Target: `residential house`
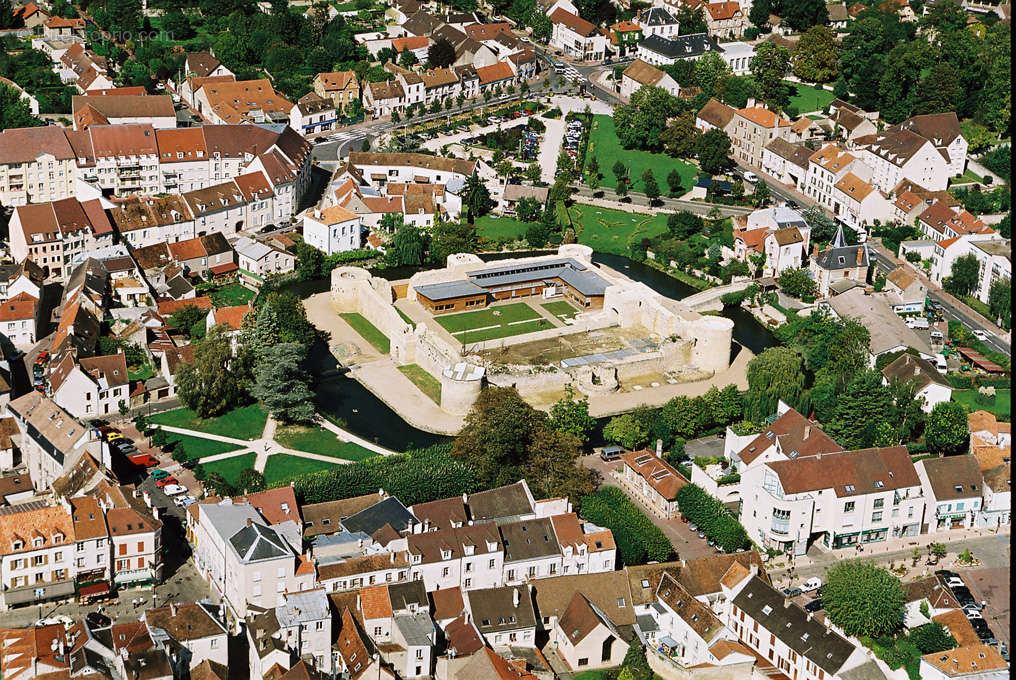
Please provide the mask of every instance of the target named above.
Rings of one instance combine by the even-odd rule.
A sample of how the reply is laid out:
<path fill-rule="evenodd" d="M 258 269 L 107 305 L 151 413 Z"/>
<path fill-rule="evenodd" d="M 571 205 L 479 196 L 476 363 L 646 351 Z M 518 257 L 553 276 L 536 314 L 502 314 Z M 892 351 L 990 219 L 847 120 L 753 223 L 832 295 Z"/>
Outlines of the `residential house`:
<path fill-rule="evenodd" d="M 655 35 L 669 39 L 676 37 L 679 33 L 679 22 L 665 7 L 653 6 L 640 10 L 636 14 L 635 21 L 642 29 L 645 38 Z"/>
<path fill-rule="evenodd" d="M 39 265 L 48 276 L 62 282 L 70 273 L 68 265 L 78 255 L 85 251 L 113 244 L 113 228 L 98 199 L 82 203 L 73 197 L 56 201 L 16 207 L 9 225 L 11 255 L 17 262 L 27 258 Z"/>
<path fill-rule="evenodd" d="M 383 666 L 377 648 L 367 635 L 363 632 L 357 620 L 348 607 L 342 610 L 339 631 L 335 644 L 339 658 L 339 666 L 354 680 L 395 680 L 396 675 L 388 669 Z"/>
<path fill-rule="evenodd" d="M 720 38 L 736 38 L 742 36 L 748 19 L 737 1 L 728 1 L 708 3 L 704 7 L 708 35 Z"/>
<path fill-rule="evenodd" d="M 655 514 L 666 519 L 672 519 L 678 515 L 678 507 L 676 499 L 677 492 L 689 481 L 659 455 L 646 450 L 625 453 L 621 457 L 623 463 L 621 480 L 626 491 L 635 496 Z"/>
<path fill-rule="evenodd" d="M 270 244 L 245 237 L 241 237 L 234 245 L 242 283 L 251 287 L 257 288 L 269 277 L 294 271 L 296 264 L 296 256 L 289 252 Z"/>
<path fill-rule="evenodd" d="M 894 311 L 889 300 L 882 294 L 871 294 L 863 288 L 857 287 L 829 298 L 822 304 L 837 318 L 856 320 L 870 332 L 869 346 L 870 360 L 873 366 L 878 356 L 910 348 L 930 356 L 930 346 L 923 338 L 910 329 Z"/>
<path fill-rule="evenodd" d="M 790 132 L 790 121 L 762 106 L 755 105 L 754 100 L 749 100 L 747 107 L 736 111 L 732 119 L 730 135 L 732 144 L 732 153 L 737 160 L 756 167 L 761 167 L 763 148 L 776 137 L 786 138 Z"/>
<path fill-rule="evenodd" d="M 299 99 L 289 112 L 290 126 L 301 134 L 306 135 L 318 134 L 336 129 L 338 125 L 338 116 L 331 99 L 323 97 L 314 92 L 310 92 Z"/>
<path fill-rule="evenodd" d="M 901 299 L 899 305 L 894 305 L 894 310 L 898 313 L 923 313 L 927 294 L 926 286 L 908 267 L 901 265 L 887 275 L 884 290 L 894 293 Z"/>
<path fill-rule="evenodd" d="M 951 160 L 930 141 L 910 129 L 887 129 L 880 134 L 862 136 L 855 138 L 854 143 L 859 159 L 872 170 L 872 177 L 867 180 L 884 191 L 889 191 L 905 178 L 928 190 L 935 191 L 946 189 L 952 169 Z"/>
<path fill-rule="evenodd" d="M 4 302 L 22 293 L 37 299 L 41 299 L 42 288 L 45 277 L 43 270 L 33 261 L 27 258 L 18 263 L 0 264 L 0 302 Z"/>
<path fill-rule="evenodd" d="M 194 92 L 193 99 L 198 112 L 214 124 L 227 125 L 234 125 L 242 123 L 288 123 L 293 104 L 280 93 L 276 91 L 268 79 L 242 81 L 206 82 Z"/>
<path fill-rule="evenodd" d="M 778 276 L 785 270 L 801 268 L 802 264 L 806 262 L 808 250 L 808 242 L 807 237 L 797 226 L 792 226 L 773 231 L 767 234 L 762 243 L 763 251 L 765 255 L 765 275 Z"/>
<path fill-rule="evenodd" d="M 118 414 L 121 406 L 128 404 L 130 387 L 125 356 L 121 353 L 76 359 L 68 352 L 50 372 L 48 390 L 54 401 L 74 417 L 86 421 Z"/>
<path fill-rule="evenodd" d="M 651 65 L 658 66 L 673 64 L 680 60 L 696 61 L 704 54 L 709 51 L 720 51 L 717 43 L 706 33 L 695 33 L 668 38 L 658 35 L 650 35 L 639 43 L 637 57 Z"/>
<path fill-rule="evenodd" d="M 536 201 L 538 206 L 542 209 L 546 206 L 549 194 L 549 189 L 545 187 L 540 187 L 508 183 L 505 187 L 503 193 L 503 211 L 505 215 L 514 215 L 516 212 L 516 207 L 519 201 L 523 199 L 531 199 Z"/>
<path fill-rule="evenodd" d="M 979 410 L 969 414 L 968 419 L 971 441 L 971 449 L 975 450 L 978 446 L 1011 447 L 1011 423 L 999 421 L 995 415 L 987 411 Z"/>
<path fill-rule="evenodd" d="M 727 658 L 726 648 L 721 651 L 723 641 L 730 643 L 737 641 L 736 635 L 726 627 L 707 605 L 698 599 L 670 573 L 663 571 L 655 591 L 655 601 L 650 606 L 640 607 L 635 611 L 641 612 L 641 619 L 653 632 L 652 639 L 656 642 L 651 648 L 680 667 L 689 668 L 705 663 L 720 665 L 729 665 L 733 662 L 740 662 L 739 658 Z"/>
<path fill-rule="evenodd" d="M 738 436 L 728 427 L 724 442 L 724 458 L 729 461 L 732 472 L 744 476 L 748 469 L 764 463 L 843 451 L 843 448 L 822 431 L 820 427 L 780 401 L 773 422 L 758 435 Z"/>
<path fill-rule="evenodd" d="M 628 645 L 621 635 L 616 626 L 605 613 L 588 600 L 584 595 L 576 591 L 570 603 L 551 630 L 551 643 L 555 643 L 555 651 L 568 668 L 575 671 L 614 667 L 621 664 L 628 649 Z"/>
<path fill-rule="evenodd" d="M 515 73 L 508 61 L 475 68 L 479 81 L 480 91 L 494 90 L 498 88 L 506 88 L 515 84 Z"/>
<path fill-rule="evenodd" d="M 379 187 L 391 182 L 449 184 L 453 181 L 464 182 L 477 171 L 477 162 L 459 159 L 438 157 L 424 154 L 399 153 L 350 152 L 348 162 L 353 167 L 366 179 Z"/>
<path fill-rule="evenodd" d="M 730 134 L 736 110 L 722 103 L 715 99 L 710 99 L 696 115 L 696 126 L 700 131 L 705 132 L 712 129 L 719 129 Z"/>
<path fill-rule="evenodd" d="M 0 304 L 0 331 L 12 345 L 20 349 L 26 349 L 32 346 L 36 341 L 39 324 L 39 299 L 26 292 L 20 292 Z"/>
<path fill-rule="evenodd" d="M 171 602 L 167 605 L 148 609 L 142 613 L 142 620 L 147 628 L 149 636 L 156 646 L 166 650 L 177 673 L 184 674 L 191 672 L 201 663 L 208 661 L 224 665 L 228 664 L 228 638 L 226 625 L 220 611 L 220 606 L 207 601 L 181 603 Z"/>
<path fill-rule="evenodd" d="M 189 53 L 185 54 L 184 67 L 184 75 L 188 78 L 203 78 L 212 77 L 233 76 L 234 74 L 217 59 L 214 54 L 208 51 L 203 52 Z"/>
<path fill-rule="evenodd" d="M 455 677 L 463 679 L 468 678 L 498 678 L 504 680 L 537 680 L 538 676 L 528 671 L 524 664 L 520 664 L 518 660 L 509 661 L 494 651 L 486 647 L 480 647 L 477 651 L 470 655 L 465 663 L 460 666 Z"/>
<path fill-rule="evenodd" d="M 390 116 L 395 112 L 403 112 L 406 107 L 406 94 L 398 79 L 380 82 L 369 82 L 364 89 L 363 100 L 364 107 L 375 119 Z"/>
<path fill-rule="evenodd" d="M 24 206 L 28 204 L 60 200 L 75 196 L 76 156 L 63 130 L 54 125 L 34 128 L 17 128 L 0 131 L 0 203 L 7 206 Z"/>
<path fill-rule="evenodd" d="M 150 125 L 156 129 L 172 129 L 177 127 L 176 112 L 170 95 L 117 95 L 101 96 L 92 94 L 85 96 L 73 96 L 71 108 L 74 130 L 83 130 L 92 125 L 115 125 L 138 124 Z"/>
<path fill-rule="evenodd" d="M 981 509 L 983 477 L 976 457 L 970 454 L 920 460 L 915 464 L 927 502 L 927 516 L 925 520 L 928 533 L 973 527 Z"/>
<path fill-rule="evenodd" d="M 535 647 L 537 621 L 529 585 L 517 585 L 495 588 L 470 590 L 464 596 L 467 609 L 480 634 L 490 647 L 496 650 L 511 647 Z"/>
<path fill-rule="evenodd" d="M 66 502 L 52 506 L 39 502 L 14 506 L 12 511 L 0 514 L 0 604 L 0 610 L 6 611 L 15 606 L 73 598 L 75 591 L 72 547 L 75 542 L 70 510 Z"/>
<path fill-rule="evenodd" d="M 539 578 L 553 576 L 562 572 L 562 551 L 557 541 L 552 522 L 549 518 L 536 518 L 501 524 L 499 528 L 504 552 L 504 584 L 509 585 L 521 584 Z"/>
<path fill-rule="evenodd" d="M 855 281 L 862 285 L 866 282 L 870 263 L 868 250 L 865 244 L 848 246 L 840 226 L 831 244 L 822 251 L 813 255 L 810 264 L 810 270 L 817 285 L 817 293 L 819 297 L 827 297 L 829 293 L 829 286 L 834 282 L 846 279 Z"/>
<path fill-rule="evenodd" d="M 927 413 L 931 412 L 935 405 L 951 400 L 952 388 L 950 384 L 931 362 L 921 357 L 908 353 L 904 353 L 881 370 L 887 384 L 894 380 L 914 383 L 916 388 L 915 398 L 923 399 L 922 409 Z"/>
<path fill-rule="evenodd" d="M 611 25 L 609 29 L 611 46 L 617 55 L 623 56 L 636 51 L 638 43 L 644 38 L 643 29 L 640 25 L 631 21 L 621 21 Z"/>
<path fill-rule="evenodd" d="M 341 112 L 354 101 L 360 100 L 360 85 L 355 73 L 351 71 L 320 73 L 316 75 L 312 83 L 314 91 L 321 97 L 331 100 L 336 112 Z"/>
<path fill-rule="evenodd" d="M 39 490 L 49 489 L 54 481 L 75 464 L 86 453 L 98 453 L 100 443 L 92 438 L 92 432 L 60 407 L 50 398 L 32 389 L 29 393 L 7 403 L 7 410 L 16 422 L 19 430 L 22 461 L 27 467 L 35 488 Z"/>
<path fill-rule="evenodd" d="M 575 512 L 550 516 L 562 557 L 561 573 L 565 575 L 611 571 L 615 568 L 616 558 L 616 545 L 611 531 L 589 523 L 580 522 Z"/>
<path fill-rule="evenodd" d="M 315 588 L 303 591 L 283 593 L 280 597 L 281 602 L 276 607 L 264 609 L 252 607 L 247 619 L 248 636 L 252 639 L 251 654 L 256 654 L 259 648 L 263 648 L 267 638 L 274 638 L 274 642 L 300 659 L 311 659 L 314 670 L 330 675 L 334 671 L 332 618 L 329 600 L 323 588 Z"/>
<path fill-rule="evenodd" d="M 866 235 L 870 226 L 888 222 L 892 219 L 893 208 L 887 196 L 870 183 L 852 172 L 848 172 L 833 186 L 832 202 L 835 213 L 838 220 L 859 234 Z"/>
<path fill-rule="evenodd" d="M 955 112 L 940 113 L 920 115 L 912 117 L 895 126 L 902 130 L 910 130 L 931 141 L 935 148 L 949 160 L 949 172 L 951 176 L 958 176 L 964 173 L 966 165 L 968 145 L 967 140 L 963 137 L 958 118 Z"/>
<path fill-rule="evenodd" d="M 984 411 L 970 413 L 972 453 L 977 460 L 983 479 L 983 499 L 980 512 L 975 520 L 977 526 L 992 527 L 1008 526 L 1011 522 L 1011 440 L 1007 440 L 1004 445 L 986 443 L 972 429 L 986 427 L 990 421 L 994 421 L 994 416 Z M 1010 423 L 999 423 L 1008 427 Z"/>
<path fill-rule="evenodd" d="M 304 238 L 306 243 L 322 251 L 328 256 L 334 253 L 357 249 L 361 247 L 361 226 L 360 217 L 340 206 L 333 206 L 322 210 L 317 210 L 304 215 Z"/>
<path fill-rule="evenodd" d="M 440 529 L 407 536 L 407 550 L 411 566 L 410 579 L 422 579 L 428 591 L 452 587 L 459 587 L 466 590 L 499 586 L 504 583 L 505 563 L 505 549 L 496 525 L 490 523 Z"/>
<path fill-rule="evenodd" d="M 622 97 L 628 99 L 636 91 L 644 86 L 660 87 L 673 96 L 679 96 L 681 88 L 675 80 L 668 74 L 647 63 L 640 60 L 635 60 L 623 71 L 620 86 L 620 93 Z"/>
<path fill-rule="evenodd" d="M 719 50 L 722 57 L 730 69 L 733 75 L 740 76 L 749 75 L 751 62 L 755 55 L 755 48 L 751 44 L 739 41 L 733 42 L 726 42 L 718 45 Z"/>
<path fill-rule="evenodd" d="M 1009 676 L 1009 664 L 994 647 L 979 643 L 958 647 L 954 649 L 925 655 L 921 657 L 919 671 L 921 679 L 934 680 L 952 680 L 962 678 L 975 678 L 979 680 L 1003 680 Z"/>
<path fill-rule="evenodd" d="M 562 8 L 557 8 L 549 15 L 552 25 L 551 45 L 569 55 L 584 61 L 601 61 L 604 57 L 607 47 L 608 37 L 591 23 L 567 10 Z"/>

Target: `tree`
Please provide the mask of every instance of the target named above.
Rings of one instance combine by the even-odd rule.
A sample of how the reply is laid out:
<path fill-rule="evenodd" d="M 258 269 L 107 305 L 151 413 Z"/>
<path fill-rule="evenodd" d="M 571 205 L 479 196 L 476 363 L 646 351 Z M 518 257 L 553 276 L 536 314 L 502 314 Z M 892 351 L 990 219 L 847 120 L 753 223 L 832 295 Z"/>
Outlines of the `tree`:
<path fill-rule="evenodd" d="M 666 126 L 666 121 L 678 113 L 678 100 L 663 88 L 652 86 L 643 86 L 631 95 L 630 103 L 615 107 L 613 117 L 615 129 L 619 141 L 625 149 L 659 150 L 661 144 L 660 136 Z"/>
<path fill-rule="evenodd" d="M 263 402 L 270 413 L 279 420 L 286 423 L 308 423 L 315 415 L 314 392 L 309 388 L 310 378 L 303 366 L 306 355 L 306 349 L 298 343 L 280 343 L 266 350 L 254 371 L 255 383 L 251 390 L 251 395 Z"/>
<path fill-rule="evenodd" d="M 762 178 L 757 184 L 752 195 L 753 201 L 756 207 L 764 207 L 769 201 L 771 197 L 771 192 L 766 181 Z"/>
<path fill-rule="evenodd" d="M 699 216 L 686 210 L 668 215 L 667 222 L 668 231 L 677 239 L 686 239 L 695 234 L 701 233 L 704 228 L 704 220 Z"/>
<path fill-rule="evenodd" d="M 921 19 L 924 24 L 935 27 L 941 34 L 948 34 L 966 28 L 968 15 L 957 0 L 946 0 L 942 2 L 937 2 L 928 9 L 928 13 Z"/>
<path fill-rule="evenodd" d="M 668 400 L 661 410 L 660 418 L 672 435 L 687 440 L 698 436 L 711 420 L 711 414 L 706 402 L 700 398 L 693 399 L 686 396 L 678 396 Z"/>
<path fill-rule="evenodd" d="M 781 272 L 777 281 L 779 286 L 784 292 L 793 297 L 800 299 L 813 299 L 817 291 L 817 285 L 807 269 L 801 268 L 789 268 Z"/>
<path fill-rule="evenodd" d="M 761 30 L 767 30 L 769 27 L 768 18 L 773 12 L 772 4 L 771 0 L 755 0 L 752 4 L 748 17 L 749 21 L 756 27 Z"/>
<path fill-rule="evenodd" d="M 954 66 L 947 62 L 938 62 L 933 65 L 926 75 L 921 78 L 920 83 L 916 89 L 916 101 L 913 108 L 914 114 L 929 114 L 949 112 L 957 110 L 960 106 L 963 94 L 963 90 L 960 80 L 960 74 Z"/>
<path fill-rule="evenodd" d="M 977 258 L 971 253 L 958 258 L 953 262 L 950 275 L 943 280 L 943 288 L 952 295 L 960 296 L 969 295 L 978 286 L 980 267 Z"/>
<path fill-rule="evenodd" d="M 612 167 L 612 173 L 617 181 L 620 181 L 627 178 L 628 170 L 626 166 L 621 160 L 617 160 Z"/>
<path fill-rule="evenodd" d="M 589 406 L 588 399 L 584 396 L 576 401 L 574 397 L 574 390 L 568 386 L 564 397 L 553 404 L 549 416 L 549 425 L 554 429 L 572 436 L 584 444 L 588 442 L 590 434 L 596 426 L 596 420 L 589 415 Z"/>
<path fill-rule="evenodd" d="M 540 181 L 542 174 L 542 170 L 538 163 L 535 162 L 526 167 L 524 174 L 525 179 L 530 182 L 535 183 Z"/>
<path fill-rule="evenodd" d="M 1011 280 L 1007 276 L 996 280 L 991 285 L 989 289 L 988 304 L 990 312 L 994 318 L 999 320 L 1003 328 L 1008 330 L 1011 324 Z"/>
<path fill-rule="evenodd" d="M 682 191 L 682 180 L 680 171 L 675 168 L 669 172 L 667 178 L 666 177 L 670 195 L 673 196 L 679 195 Z"/>
<path fill-rule="evenodd" d="M 16 24 L 21 22 L 17 21 L 11 0 L 0 0 L 0 29 L 18 28 Z"/>
<path fill-rule="evenodd" d="M 848 560 L 835 563 L 827 573 L 827 581 L 822 601 L 832 622 L 843 628 L 846 634 L 876 638 L 895 633 L 903 624 L 906 595 L 898 579 L 887 570 L 870 562 L 858 560 Z"/>
<path fill-rule="evenodd" d="M 629 646 L 622 663 L 622 670 L 628 670 L 631 674 L 631 680 L 652 680 L 654 674 L 651 669 L 648 662 L 644 646 L 633 641 Z"/>
<path fill-rule="evenodd" d="M 263 474 L 252 468 L 248 468 L 241 471 L 237 477 L 237 481 L 236 486 L 237 490 L 245 494 L 263 491 L 266 487 L 266 481 Z"/>
<path fill-rule="evenodd" d="M 296 273 L 300 281 L 307 281 L 319 278 L 322 274 L 322 270 L 325 257 L 323 252 L 317 248 L 303 241 L 297 243 L 295 249 L 295 253 L 297 257 Z"/>
<path fill-rule="evenodd" d="M 549 235 L 547 231 L 541 223 L 537 222 L 530 224 L 527 228 L 525 234 L 525 239 L 529 246 L 535 249 L 539 249 L 545 247 L 549 239 Z"/>
<path fill-rule="evenodd" d="M 627 181 L 628 180 L 622 179 L 617 182 L 615 189 L 616 194 L 619 198 L 623 198 L 627 196 L 629 189 Z"/>
<path fill-rule="evenodd" d="M 925 427 L 925 439 L 931 451 L 945 455 L 951 455 L 963 453 L 967 448 L 969 437 L 969 423 L 966 411 L 962 405 L 956 402 L 942 402 L 935 405 L 928 417 Z"/>
<path fill-rule="evenodd" d="M 491 387 L 482 391 L 466 418 L 464 426 L 452 446 L 451 455 L 474 470 L 478 482 L 488 488 L 512 483 L 523 477 L 532 481 L 534 494 L 540 497 L 565 495 L 575 501 L 593 490 L 596 474 L 576 464 L 583 449 L 581 443 L 574 435 L 553 428 L 546 414 L 534 409 L 525 402 L 514 388 Z"/>
<path fill-rule="evenodd" d="M 398 266 L 417 266 L 423 263 L 425 248 L 423 233 L 417 227 L 407 224 L 402 224 L 395 233 L 390 244 L 388 253 L 392 253 Z"/>
<path fill-rule="evenodd" d="M 479 176 L 474 174 L 467 179 L 465 187 L 464 202 L 467 208 L 468 223 L 472 224 L 476 217 L 481 217 L 487 214 L 493 206 L 486 184 Z"/>
<path fill-rule="evenodd" d="M 537 199 L 529 197 L 525 197 L 516 202 L 516 214 L 519 220 L 526 222 L 537 222 L 542 214 L 542 209 L 540 203 Z"/>
<path fill-rule="evenodd" d="M 550 37 L 552 30 L 552 23 L 548 15 L 540 11 L 535 10 L 530 14 L 529 23 L 534 37 L 540 40 L 545 40 Z"/>
<path fill-rule="evenodd" d="M 899 443 L 879 441 L 887 433 L 879 428 L 884 424 L 892 425 L 895 415 L 895 409 L 892 393 L 888 386 L 882 385 L 882 374 L 873 370 L 865 370 L 856 374 L 836 400 L 832 415 L 826 423 L 826 431 L 835 440 L 848 449 L 857 449 L 869 447 L 878 444 L 885 445 Z"/>
<path fill-rule="evenodd" d="M 603 428 L 604 438 L 628 449 L 634 450 L 644 446 L 649 442 L 650 431 L 648 427 L 631 414 L 629 413 L 611 418 Z"/>
<path fill-rule="evenodd" d="M 677 117 L 663 132 L 660 139 L 662 143 L 664 151 L 669 155 L 680 158 L 692 158 L 695 154 L 696 143 L 701 133 L 695 126 L 694 118 L 689 114 Z"/>
<path fill-rule="evenodd" d="M 184 333 L 187 337 L 191 337 L 195 327 L 199 323 L 204 322 L 208 314 L 207 311 L 201 310 L 195 305 L 191 304 L 187 304 L 176 311 L 169 319 L 170 325 Z"/>
<path fill-rule="evenodd" d="M 474 253 L 479 247 L 479 238 L 474 225 L 460 221 L 449 222 L 441 220 L 436 223 L 432 231 L 430 246 L 430 256 L 432 261 L 444 264 L 448 256 L 457 253 Z"/>
<path fill-rule="evenodd" d="M 0 82 L 0 131 L 13 128 L 32 127 L 40 125 L 40 121 L 33 116 L 27 102 L 21 99 L 18 91 L 7 85 Z M 4 13 L 1 5 L 0 6 L 0 16 Z"/>
<path fill-rule="evenodd" d="M 695 62 L 695 84 L 702 89 L 704 95 L 711 96 L 715 94 L 716 84 L 720 79 L 731 75 L 730 67 L 722 57 L 716 51 L 708 51 Z"/>
<path fill-rule="evenodd" d="M 803 32 L 814 26 L 826 24 L 829 20 L 827 8 L 825 0 L 792 0 L 783 3 L 782 16 L 789 26 L 796 31 Z"/>
<path fill-rule="evenodd" d="M 932 622 L 912 629 L 908 638 L 916 645 L 921 654 L 931 654 L 955 648 L 957 644 L 956 640 L 951 634 L 947 632 L 942 624 L 937 622 Z"/>
<path fill-rule="evenodd" d="M 704 11 L 701 6 L 697 8 L 693 9 L 689 6 L 683 5 L 674 14 L 679 24 L 679 35 L 687 35 L 707 32 L 708 26 L 704 15 Z"/>
<path fill-rule="evenodd" d="M 655 177 L 651 168 L 647 168 L 642 176 L 643 188 L 644 192 L 652 205 L 659 197 L 661 193 Z"/>
<path fill-rule="evenodd" d="M 419 60 L 415 54 L 407 48 L 404 48 L 399 55 L 398 64 L 404 68 L 409 68 L 418 63 Z"/>
<path fill-rule="evenodd" d="M 701 170 L 712 176 L 720 173 L 731 165 L 729 154 L 731 146 L 730 138 L 722 129 L 714 128 L 704 133 L 698 137 L 695 148 Z"/>
<path fill-rule="evenodd" d="M 588 175 L 593 176 L 599 178 L 600 174 L 600 168 L 598 160 L 596 156 L 591 156 L 588 162 L 586 167 Z"/>
<path fill-rule="evenodd" d="M 209 331 L 206 337 L 194 345 L 193 362 L 182 362 L 177 365 L 175 376 L 180 401 L 202 418 L 206 418 L 219 415 L 237 406 L 240 402 L 242 396 L 237 377 L 230 369 L 232 354 L 230 339 L 225 335 L 222 326 L 216 326 Z"/>
<path fill-rule="evenodd" d="M 236 488 L 221 474 L 217 472 L 210 472 L 204 479 L 203 484 L 206 489 L 210 488 L 215 495 L 224 497 L 236 495 Z"/>
<path fill-rule="evenodd" d="M 813 206 L 804 210 L 802 214 L 806 221 L 811 227 L 811 241 L 817 243 L 830 243 L 835 236 L 837 226 L 835 221 L 829 217 L 818 206 Z"/>
<path fill-rule="evenodd" d="M 432 42 L 428 50 L 428 60 L 434 67 L 439 68 L 450 67 L 456 61 L 455 48 L 447 38 L 440 38 Z"/>
<path fill-rule="evenodd" d="M 792 59 L 793 73 L 803 80 L 810 82 L 827 83 L 834 80 L 838 74 L 838 65 L 840 50 L 834 31 L 824 25 L 817 25 L 808 29 L 801 37 L 793 52 Z"/>
<path fill-rule="evenodd" d="M 791 53 L 787 48 L 768 42 L 763 42 L 756 47 L 756 51 L 750 62 L 750 68 L 758 94 L 766 102 L 776 106 L 783 106 L 787 100 L 786 86 L 783 81 L 790 67 Z M 810 0 L 801 0 L 806 2 Z"/>
<path fill-rule="evenodd" d="M 777 403 L 780 399 L 795 409 L 799 404 L 804 392 L 805 377 L 801 362 L 801 356 L 793 349 L 778 346 L 768 348 L 748 362 L 747 379 L 749 388 L 745 403 L 745 418 L 758 423 L 776 412 Z"/>

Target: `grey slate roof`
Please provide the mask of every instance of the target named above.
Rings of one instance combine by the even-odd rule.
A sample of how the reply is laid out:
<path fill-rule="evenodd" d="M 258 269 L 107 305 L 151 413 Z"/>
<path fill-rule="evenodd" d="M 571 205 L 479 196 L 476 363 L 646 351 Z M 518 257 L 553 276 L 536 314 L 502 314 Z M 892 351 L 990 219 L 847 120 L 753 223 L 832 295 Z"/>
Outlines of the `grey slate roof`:
<path fill-rule="evenodd" d="M 396 498 L 389 496 L 383 500 L 353 515 L 342 521 L 343 527 L 348 531 L 353 532 L 360 531 L 371 535 L 386 524 L 390 524 L 397 532 L 404 532 L 410 528 L 415 519 L 405 506 Z"/>
<path fill-rule="evenodd" d="M 505 563 L 530 560 L 557 554 L 561 552 L 550 518 L 538 518 L 503 524 L 500 528 L 505 553 L 504 558 Z"/>
<path fill-rule="evenodd" d="M 514 484 L 468 495 L 467 504 L 471 518 L 475 521 L 492 520 L 508 517 L 516 517 L 533 513 L 533 507 L 524 486 L 524 482 L 520 481 Z"/>
<path fill-rule="evenodd" d="M 428 613 L 417 612 L 413 614 L 401 614 L 394 617 L 394 622 L 408 645 L 419 646 L 430 646 L 435 626 Z"/>
<path fill-rule="evenodd" d="M 815 619 L 809 620 L 808 613 L 795 603 L 785 607 L 785 597 L 756 575 L 733 600 L 733 605 L 742 610 L 796 653 L 802 655 L 830 675 L 836 674 L 854 651 L 854 647 L 850 642 Z"/>
<path fill-rule="evenodd" d="M 819 253 L 816 264 L 821 268 L 829 271 L 833 271 L 850 268 L 865 267 L 869 266 L 869 255 L 867 244 L 847 246 L 841 224 L 837 230 L 836 236 L 828 249 Z M 863 251 L 861 263 L 857 263 L 857 254 L 859 250 Z"/>
<path fill-rule="evenodd" d="M 718 47 L 714 40 L 705 33 L 678 36 L 673 39 L 668 39 L 658 35 L 652 35 L 639 43 L 639 47 L 655 52 L 669 58 L 677 59 L 697 57 L 709 51 L 718 51 Z"/>
<path fill-rule="evenodd" d="M 653 7 L 642 11 L 638 17 L 638 23 L 645 26 L 655 26 L 670 25 L 678 23 L 676 19 L 665 9 L 660 7 Z"/>
<path fill-rule="evenodd" d="M 486 294 L 486 290 L 469 281 L 454 281 L 416 286 L 414 288 L 417 293 L 433 301 L 438 301 L 476 295 L 482 295 Z"/>
<path fill-rule="evenodd" d="M 397 583 L 389 584 L 388 589 L 389 597 L 393 611 L 397 611 L 408 610 L 412 604 L 421 610 L 429 610 L 429 599 L 423 580 L 416 580 L 403 583 Z"/>
<path fill-rule="evenodd" d="M 256 510 L 249 503 L 229 503 L 224 502 L 213 504 L 201 504 L 200 513 L 223 539 L 227 539 L 232 536 L 247 524 L 248 518 L 252 523 L 263 524 L 264 521 Z"/>
<path fill-rule="evenodd" d="M 536 617 L 529 589 L 525 586 L 513 586 L 470 590 L 465 593 L 474 623 L 479 631 L 485 635 L 502 631 L 531 627 L 536 625 Z M 517 594 L 519 604 L 514 603 Z"/>
<path fill-rule="evenodd" d="M 243 562 L 251 562 L 285 557 L 292 554 L 287 548 L 287 544 L 274 529 L 260 524 L 251 524 L 242 528 L 229 538 L 229 542 L 236 551 Z"/>
<path fill-rule="evenodd" d="M 286 594 L 284 604 L 276 607 L 275 614 L 280 625 L 284 627 L 292 627 L 305 622 L 331 618 L 329 600 L 323 588 L 316 589 Z"/>

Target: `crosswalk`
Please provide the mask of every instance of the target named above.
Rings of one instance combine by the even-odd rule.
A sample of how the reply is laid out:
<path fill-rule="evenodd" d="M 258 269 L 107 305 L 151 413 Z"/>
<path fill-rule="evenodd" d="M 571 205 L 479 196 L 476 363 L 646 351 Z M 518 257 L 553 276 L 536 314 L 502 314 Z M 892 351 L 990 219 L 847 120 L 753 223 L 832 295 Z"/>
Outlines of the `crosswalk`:
<path fill-rule="evenodd" d="M 359 138 L 363 136 L 363 130 L 348 130 L 346 131 L 342 131 L 321 139 L 320 141 L 337 142 L 345 142 L 355 138 Z"/>

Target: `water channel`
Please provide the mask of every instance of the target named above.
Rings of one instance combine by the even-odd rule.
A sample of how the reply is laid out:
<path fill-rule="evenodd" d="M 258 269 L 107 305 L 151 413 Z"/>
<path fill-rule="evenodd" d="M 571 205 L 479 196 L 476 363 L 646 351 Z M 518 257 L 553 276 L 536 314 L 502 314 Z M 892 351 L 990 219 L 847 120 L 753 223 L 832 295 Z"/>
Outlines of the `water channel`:
<path fill-rule="evenodd" d="M 443 442 L 450 438 L 420 430 L 408 424 L 397 414 L 356 380 L 335 373 L 336 363 L 322 342 L 311 352 L 312 370 L 318 376 L 328 376 L 318 380 L 316 388 L 319 409 L 353 433 L 391 449 L 400 450 Z M 622 256 L 595 253 L 594 260 L 650 287 L 662 295 L 679 300 L 697 292 L 692 287 L 657 270 Z M 757 354 L 775 343 L 774 335 L 743 308 L 724 309 L 722 315 L 734 321 L 735 353 L 742 346 Z M 326 278 L 312 281 L 293 283 L 286 289 L 302 298 L 328 290 L 329 282 Z M 419 269 L 414 268 L 381 269 L 374 274 L 393 280 L 407 278 Z M 483 256 L 487 261 L 525 255 L 517 252 Z M 607 419 L 603 418 L 593 440 L 593 445 L 599 444 L 599 431 Z"/>

